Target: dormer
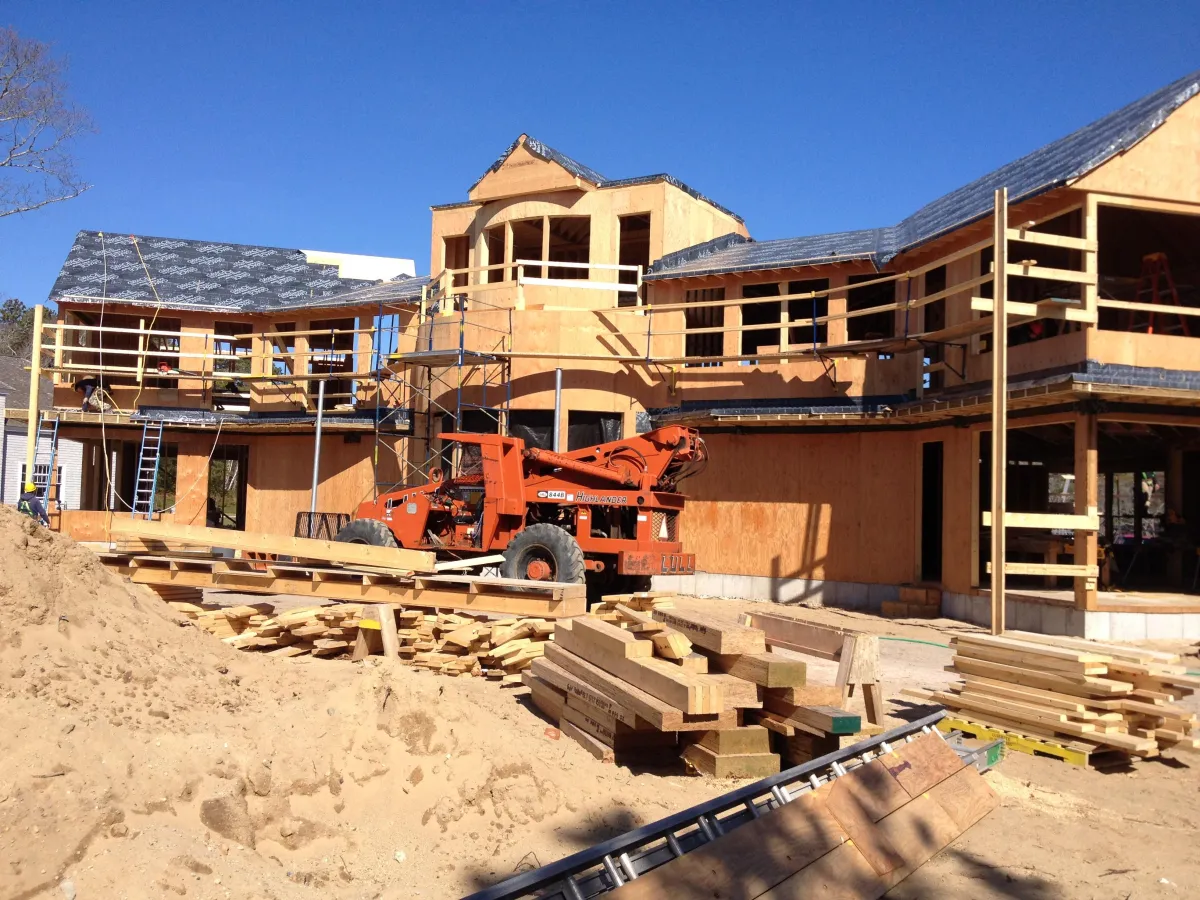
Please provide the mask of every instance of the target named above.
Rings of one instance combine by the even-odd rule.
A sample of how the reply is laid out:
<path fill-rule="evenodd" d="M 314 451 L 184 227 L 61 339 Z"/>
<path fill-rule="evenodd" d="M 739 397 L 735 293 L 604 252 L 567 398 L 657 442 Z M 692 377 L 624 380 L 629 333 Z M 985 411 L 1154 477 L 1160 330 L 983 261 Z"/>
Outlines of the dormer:
<path fill-rule="evenodd" d="M 593 191 L 605 181 L 602 175 L 523 133 L 469 190 L 469 199 L 476 204 L 518 196 L 568 190 Z"/>

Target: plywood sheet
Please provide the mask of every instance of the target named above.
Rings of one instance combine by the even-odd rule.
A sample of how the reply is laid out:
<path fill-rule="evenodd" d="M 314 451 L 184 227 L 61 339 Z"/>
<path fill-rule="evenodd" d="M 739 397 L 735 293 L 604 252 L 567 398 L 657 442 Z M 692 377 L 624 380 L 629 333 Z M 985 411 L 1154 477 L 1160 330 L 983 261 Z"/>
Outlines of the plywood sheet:
<path fill-rule="evenodd" d="M 911 797 L 917 797 L 963 768 L 964 764 L 955 752 L 937 735 L 925 734 L 910 743 L 896 745 L 892 752 L 879 758 L 890 774 Z"/>
<path fill-rule="evenodd" d="M 827 853 L 815 862 L 760 896 L 759 900 L 870 900 L 883 896 L 889 888 L 889 883 L 877 874 L 854 843 L 847 842 Z"/>

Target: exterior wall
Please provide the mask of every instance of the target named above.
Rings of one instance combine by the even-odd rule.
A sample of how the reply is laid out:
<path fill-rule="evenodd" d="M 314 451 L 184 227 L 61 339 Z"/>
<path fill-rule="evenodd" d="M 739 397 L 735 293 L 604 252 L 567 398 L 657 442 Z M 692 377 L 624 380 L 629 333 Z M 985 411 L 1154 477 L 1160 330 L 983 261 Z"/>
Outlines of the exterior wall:
<path fill-rule="evenodd" d="M 22 491 L 21 470 L 25 463 L 26 456 L 27 436 L 23 421 L 15 425 L 6 425 L 2 432 L 2 475 L 0 479 L 0 502 L 11 505 L 16 504 Z M 61 507 L 65 509 L 77 509 L 80 501 L 80 483 L 82 463 L 82 443 L 60 438 L 55 468 L 62 468 L 62 483 L 58 494 Z"/>

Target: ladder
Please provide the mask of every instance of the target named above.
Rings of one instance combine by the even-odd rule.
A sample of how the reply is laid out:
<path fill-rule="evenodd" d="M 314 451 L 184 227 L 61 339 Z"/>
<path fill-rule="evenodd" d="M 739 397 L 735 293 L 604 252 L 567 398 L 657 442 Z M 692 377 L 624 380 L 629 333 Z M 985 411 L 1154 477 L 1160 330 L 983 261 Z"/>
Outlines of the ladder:
<path fill-rule="evenodd" d="M 464 900 L 513 900 L 535 896 L 544 900 L 587 900 L 611 892 L 643 874 L 717 839 L 730 831 L 777 808 L 879 756 L 890 752 L 892 745 L 905 743 L 930 732 L 943 737 L 965 762 L 983 772 L 999 757 L 998 740 L 982 747 L 967 749 L 961 742 L 961 732 L 944 735 L 936 726 L 946 713 L 940 709 L 933 714 L 761 780 L 599 844 L 541 868 L 521 874 L 471 895 Z"/>
<path fill-rule="evenodd" d="M 132 517 L 143 516 L 149 520 L 153 517 L 161 455 L 163 424 L 162 420 L 147 420 L 144 424 L 134 494 L 132 504 Z"/>
<path fill-rule="evenodd" d="M 54 476 L 58 446 L 58 437 L 59 421 L 57 417 L 44 416 L 40 419 L 36 436 L 33 473 L 27 473 L 26 481 L 34 483 L 39 498 L 49 511 L 52 498 L 57 507 L 59 502 L 61 487 Z M 54 489 L 54 494 L 51 498 L 51 485 Z"/>

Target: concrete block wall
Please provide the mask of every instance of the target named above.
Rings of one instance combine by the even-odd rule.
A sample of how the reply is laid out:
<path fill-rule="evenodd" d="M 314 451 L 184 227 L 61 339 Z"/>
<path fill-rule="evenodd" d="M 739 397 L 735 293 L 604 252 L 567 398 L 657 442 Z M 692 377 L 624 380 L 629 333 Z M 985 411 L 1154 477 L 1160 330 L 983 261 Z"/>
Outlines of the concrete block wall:
<path fill-rule="evenodd" d="M 1009 629 L 1046 634 L 1079 637 L 1103 641 L 1133 641 L 1163 639 L 1200 640 L 1200 613 L 1158 613 L 1085 611 L 1058 605 L 1042 604 L 1008 598 L 1006 602 L 1006 624 Z M 942 593 L 942 616 L 986 627 L 990 624 L 990 599 L 984 596 Z"/>
<path fill-rule="evenodd" d="M 719 597 L 754 600 L 814 608 L 826 606 L 873 612 L 879 612 L 885 600 L 896 601 L 899 596 L 899 586 L 805 579 L 699 572 L 690 576 L 656 576 L 653 581 L 653 589 L 703 597 Z"/>

